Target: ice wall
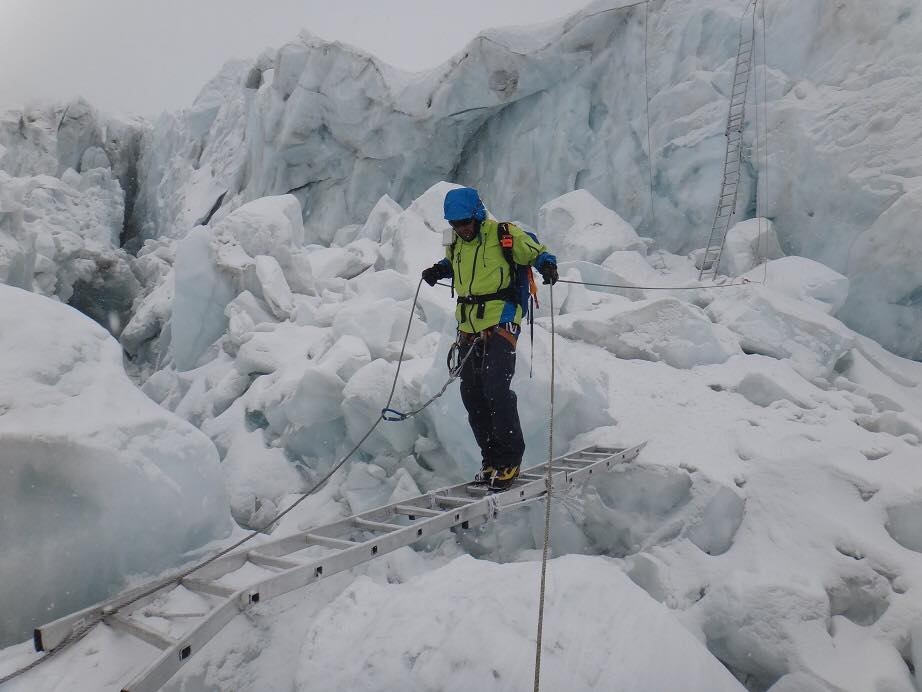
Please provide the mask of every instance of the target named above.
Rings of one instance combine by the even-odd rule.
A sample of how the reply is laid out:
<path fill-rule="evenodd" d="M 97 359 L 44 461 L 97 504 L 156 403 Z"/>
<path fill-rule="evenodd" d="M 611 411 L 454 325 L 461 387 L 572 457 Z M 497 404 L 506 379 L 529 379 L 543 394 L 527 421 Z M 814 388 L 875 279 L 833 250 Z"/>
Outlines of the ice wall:
<path fill-rule="evenodd" d="M 0 112 L 0 282 L 56 298 L 81 310 L 117 334 L 130 317 L 134 300 L 142 290 L 143 274 L 134 274 L 132 257 L 120 247 L 132 238 L 130 219 L 136 188 L 136 167 L 144 124 L 139 120 L 126 120 L 100 115 L 87 103 L 79 99 L 67 104 L 30 106 Z"/>
<path fill-rule="evenodd" d="M 215 447 L 200 431 L 157 406 L 126 377 L 118 343 L 103 329 L 69 307 L 21 289 L 0 285 L 0 488 L 0 601 L 5 605 L 0 624 L 0 643 L 28 638 L 32 627 L 100 600 L 120 588 L 128 575 L 167 568 L 188 559 L 183 554 L 231 531 L 228 505 Z"/>
<path fill-rule="evenodd" d="M 254 60 L 231 62 L 207 85 L 189 111 L 164 116 L 155 127 L 142 156 L 138 204 L 131 221 L 146 237 L 182 237 L 195 225 L 219 219 L 242 204 L 265 195 L 293 193 L 302 204 L 308 242 L 330 243 L 338 227 L 362 222 L 384 193 L 404 206 L 441 178 L 481 187 L 496 215 L 534 224 L 537 208 L 556 196 L 582 187 L 668 251 L 687 252 L 705 243 L 719 187 L 728 99 L 743 0 L 662 1 L 634 7 L 601 0 L 565 21 L 537 27 L 486 31 L 448 62 L 428 72 L 405 74 L 349 47 L 305 35 Z M 749 147 L 738 212 L 742 219 L 760 213 L 773 220 L 784 251 L 815 259 L 854 279 L 846 320 L 900 353 L 917 356 L 919 310 L 914 292 L 922 283 L 911 253 L 902 252 L 908 219 L 917 207 L 912 181 L 918 177 L 919 60 L 920 14 L 902 0 L 887 0 L 874 10 L 852 3 L 836 9 L 821 0 L 785 0 L 757 13 L 757 49 L 745 135 Z M 859 256 L 873 225 L 876 250 L 870 263 Z M 885 213 L 898 202 L 909 213 Z"/>

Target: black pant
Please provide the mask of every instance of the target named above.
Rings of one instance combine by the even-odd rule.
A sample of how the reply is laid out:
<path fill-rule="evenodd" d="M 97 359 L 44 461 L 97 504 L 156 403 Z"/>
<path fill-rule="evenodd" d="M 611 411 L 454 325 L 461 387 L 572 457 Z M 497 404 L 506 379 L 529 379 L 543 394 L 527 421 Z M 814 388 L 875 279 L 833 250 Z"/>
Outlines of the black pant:
<path fill-rule="evenodd" d="M 461 397 L 468 414 L 469 423 L 481 451 L 483 465 L 499 468 L 521 464 L 525 446 L 517 409 L 517 398 L 510 385 L 515 369 L 515 335 L 501 327 L 495 327 L 485 332 L 483 339 L 473 346 L 474 351 L 466 361 L 461 373 Z M 469 343 L 465 343 L 465 335 L 461 335 L 459 358 L 463 359 L 472 347 Z"/>

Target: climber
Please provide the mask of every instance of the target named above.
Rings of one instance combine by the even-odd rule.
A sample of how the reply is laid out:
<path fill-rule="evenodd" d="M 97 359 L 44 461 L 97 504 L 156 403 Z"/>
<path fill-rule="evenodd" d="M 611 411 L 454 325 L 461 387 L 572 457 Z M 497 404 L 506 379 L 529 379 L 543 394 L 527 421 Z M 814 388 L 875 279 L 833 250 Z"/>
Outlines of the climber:
<path fill-rule="evenodd" d="M 515 350 L 523 313 L 519 284 L 528 266 L 534 266 L 544 279 L 543 283 L 553 285 L 558 279 L 556 259 L 533 235 L 510 223 L 501 223 L 487 218 L 486 211 L 477 191 L 472 188 L 458 188 L 447 192 L 444 202 L 444 216 L 454 231 L 451 244 L 446 247 L 446 257 L 422 272 L 422 278 L 432 287 L 439 279 L 451 278 L 453 290 L 457 292 L 457 359 L 462 360 L 473 349 L 461 372 L 461 395 L 474 436 L 481 450 L 481 469 L 474 480 L 498 490 L 508 487 L 518 476 L 525 446 L 518 413 L 516 396 L 510 387 L 515 368 Z"/>

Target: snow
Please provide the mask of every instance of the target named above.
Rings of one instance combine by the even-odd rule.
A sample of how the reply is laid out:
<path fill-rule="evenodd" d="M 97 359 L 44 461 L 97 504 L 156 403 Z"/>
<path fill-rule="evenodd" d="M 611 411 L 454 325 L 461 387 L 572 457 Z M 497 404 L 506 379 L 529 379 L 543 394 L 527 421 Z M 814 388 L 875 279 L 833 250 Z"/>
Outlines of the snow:
<path fill-rule="evenodd" d="M 747 353 L 758 353 L 778 358 L 790 358 L 794 368 L 807 378 L 828 376 L 838 361 L 852 347 L 854 339 L 850 330 L 820 310 L 790 299 L 784 295 L 756 284 L 732 290 L 737 294 L 732 296 L 726 291 L 706 307 L 708 314 L 719 324 L 723 325 L 739 337 L 741 346 Z"/>
<path fill-rule="evenodd" d="M 736 689 L 762 689 L 913 689 L 906 666 L 912 629 L 922 616 L 913 592 L 922 581 L 918 463 L 922 432 L 922 369 L 851 331 L 831 314 L 844 295 L 843 277 L 806 258 L 783 257 L 752 270 L 751 283 L 698 290 L 693 260 L 658 249 L 597 251 L 597 239 L 570 235 L 572 254 L 603 259 L 561 262 L 564 277 L 623 282 L 627 290 L 559 283 L 555 288 L 555 454 L 590 444 L 624 446 L 649 441 L 638 460 L 556 499 L 552 507 L 552 559 L 544 675 L 549 686 L 573 679 L 576 690 L 638 685 L 661 689 Z M 249 248 L 274 252 L 250 256 L 238 239 L 202 226 L 178 240 L 148 241 L 142 253 L 150 283 L 137 311 L 159 356 L 141 370 L 145 394 L 201 429 L 211 440 L 204 458 L 219 458 L 223 505 L 244 528 L 263 525 L 360 441 L 358 455 L 317 495 L 284 520 L 273 538 L 425 492 L 472 475 L 479 461 L 456 387 L 407 422 L 384 423 L 362 440 L 388 398 L 408 323 L 411 331 L 390 407 L 409 412 L 438 391 L 448 378 L 443 362 L 455 332 L 447 289 L 423 287 L 411 312 L 419 270 L 442 256 L 440 198 L 450 186 L 439 182 L 402 210 L 382 201 L 381 244 L 360 235 L 343 247 L 292 249 L 287 241 Z M 439 537 L 418 551 L 403 551 L 266 606 L 261 626 L 235 621 L 170 684 L 212 679 L 234 689 L 297 688 L 318 679 L 354 689 L 389 688 L 439 675 L 445 689 L 527 687 L 535 608 L 536 550 L 541 545 L 542 509 L 509 511 L 480 529 Z M 543 286 L 534 342 L 522 336 L 515 382 L 530 464 L 540 462 L 547 445 L 551 296 Z M 146 656 L 102 631 L 36 674 L 50 687 L 74 681 L 86 688 L 126 680 L 130 668 L 97 660 L 102 645 L 140 662 Z M 276 201 L 249 217 L 247 233 L 268 239 L 279 226 Z M 581 219 L 599 213 L 597 200 L 578 195 L 549 204 Z M 311 263 L 309 293 L 296 290 L 287 277 L 305 274 L 286 259 L 297 255 Z M 31 660 L 23 644 L 0 653 L 0 672 Z M 176 595 L 155 608 L 180 610 L 188 606 Z M 364 252 L 368 258 L 357 275 L 347 266 Z M 192 342 L 196 360 L 176 359 Z"/>
<path fill-rule="evenodd" d="M 753 282 L 770 284 L 773 289 L 810 305 L 830 315 L 835 315 L 846 302 L 849 292 L 849 280 L 844 276 L 815 261 L 800 257 L 793 256 L 766 261 L 763 265 L 743 274 L 742 277 Z"/>
<path fill-rule="evenodd" d="M 690 368 L 694 366 L 721 362 L 741 351 L 737 339 L 726 328 L 713 324 L 701 309 L 674 298 L 663 298 L 632 304 L 628 307 L 610 306 L 582 314 L 578 313 L 561 318 L 555 327 L 565 337 L 596 343 L 620 358 L 662 361 L 676 368 Z"/>
<path fill-rule="evenodd" d="M 700 284 L 694 261 L 712 219 L 723 153 L 723 127 L 741 6 L 722 0 L 617 9 L 618 3 L 600 0 L 563 23 L 486 33 L 434 71 L 408 76 L 348 47 L 305 34 L 278 50 L 226 65 L 190 108 L 150 124 L 112 120 L 83 103 L 5 111 L 0 119 L 0 279 L 0 393 L 0 459 L 16 481 L 0 485 L 0 562 L 4 644 L 27 638 L 32 627 L 190 559 L 231 529 L 262 527 L 358 445 L 347 465 L 275 528 L 273 539 L 469 478 L 480 463 L 455 384 L 418 415 L 369 430 L 385 406 L 410 412 L 441 391 L 455 326 L 449 289 L 419 285 L 419 271 L 444 256 L 442 199 L 457 184 L 475 184 L 494 217 L 536 228 L 567 280 L 617 285 L 542 285 L 533 341 L 523 332 L 515 379 L 529 465 L 546 460 L 553 374 L 553 454 L 594 444 L 619 447 L 648 442 L 638 459 L 553 499 L 543 678 L 548 689 L 746 689 L 754 692 L 911 690 L 919 688 L 922 568 L 922 366 L 885 350 L 918 357 L 918 57 L 919 15 L 896 0 L 828 12 L 822 3 L 784 1 L 767 8 L 768 64 L 753 73 L 762 92 L 748 112 L 769 128 L 767 152 L 750 121 L 739 205 L 717 285 Z M 543 505 L 503 513 L 483 527 L 443 535 L 249 610 L 192 659 L 167 689 L 298 689 L 331 684 L 354 690 L 414 687 L 516 689 L 530 686 Z M 151 649 L 99 626 L 86 639 L 10 685 L 10 690 L 116 688 L 150 660 Z M 188 622 L 161 613 L 203 606 L 183 590 L 150 604 L 152 625 L 179 636 Z M 26 643 L 0 650 L 0 675 L 34 659 Z M 31 468 L 50 474 L 39 495 L 56 498 L 51 510 L 23 491 Z M 119 336 L 133 384 L 107 331 L 61 304 L 69 301 Z"/>
<path fill-rule="evenodd" d="M 306 631 L 295 683 L 302 688 L 319 682 L 350 690 L 427 688 L 453 690 L 531 690 L 537 596 L 534 586 L 534 570 L 527 564 L 485 564 L 463 556 L 438 569 L 404 583 L 382 585 L 367 577 L 359 578 L 319 613 Z M 708 654 L 701 643 L 675 622 L 666 608 L 646 597 L 613 563 L 570 555 L 551 562 L 546 602 L 545 639 L 542 654 L 541 683 L 548 689 L 606 689 L 732 691 L 745 689 Z M 374 653 L 361 659 L 354 658 L 355 634 L 343 631 L 336 624 L 357 619 L 365 621 L 359 637 L 370 643 Z M 599 658 L 591 653 L 599 640 L 606 640 L 610 654 Z M 501 613 L 502 627 L 496 627 L 496 613 Z M 458 671 L 446 681 L 445 670 Z M 614 631 L 608 624 L 617 621 Z"/>
<path fill-rule="evenodd" d="M 784 257 L 774 229 L 774 225 L 769 219 L 755 218 L 737 223 L 727 231 L 720 263 L 720 272 L 732 276 L 738 276 L 753 269 L 756 265 L 765 260 L 773 260 Z"/>
<path fill-rule="evenodd" d="M 538 234 L 542 241 L 555 248 L 560 255 L 572 260 L 582 260 L 599 264 L 613 252 L 626 250 L 645 251 L 646 247 L 632 227 L 613 211 L 605 207 L 587 191 L 580 189 L 562 196 L 542 206 L 538 213 Z"/>
<path fill-rule="evenodd" d="M 174 566 L 186 560 L 189 552 L 231 531 L 225 491 L 214 447 L 200 431 L 154 404 L 136 388 L 123 371 L 119 346 L 105 330 L 71 308 L 17 288 L 0 286 L 0 412 L 0 466 L 5 480 L 0 485 L 0 572 L 0 597 L 6 605 L 0 629 L 1 639 L 19 638 L 35 624 L 36 618 L 51 620 L 116 592 L 129 574 Z"/>

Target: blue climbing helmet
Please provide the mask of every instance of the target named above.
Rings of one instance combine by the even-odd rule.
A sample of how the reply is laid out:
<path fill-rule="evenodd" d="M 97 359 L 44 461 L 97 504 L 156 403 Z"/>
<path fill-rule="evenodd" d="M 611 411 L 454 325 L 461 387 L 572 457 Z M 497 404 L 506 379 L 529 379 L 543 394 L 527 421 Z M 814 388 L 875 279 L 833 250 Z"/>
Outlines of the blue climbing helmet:
<path fill-rule="evenodd" d="M 444 202 L 444 218 L 448 221 L 458 221 L 473 218 L 482 222 L 486 217 L 486 210 L 475 188 L 457 188 L 451 190 L 446 194 Z"/>

